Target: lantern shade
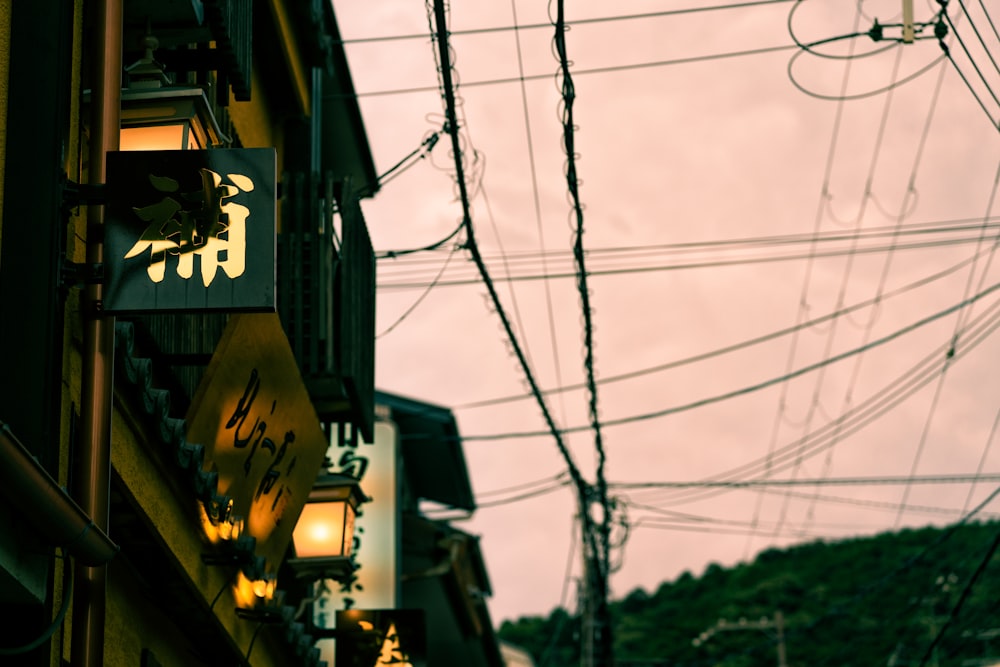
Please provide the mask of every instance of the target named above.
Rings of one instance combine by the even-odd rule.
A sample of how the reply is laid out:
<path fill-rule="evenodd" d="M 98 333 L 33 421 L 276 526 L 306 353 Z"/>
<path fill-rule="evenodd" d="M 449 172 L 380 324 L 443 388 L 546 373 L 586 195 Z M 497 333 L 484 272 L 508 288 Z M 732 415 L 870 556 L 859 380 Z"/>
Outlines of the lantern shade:
<path fill-rule="evenodd" d="M 353 571 L 350 555 L 353 542 L 355 519 L 359 505 L 368 500 L 361 490 L 357 479 L 346 475 L 324 474 L 316 482 L 300 515 L 293 532 L 294 557 L 287 562 L 300 578 L 338 578 Z"/>
<path fill-rule="evenodd" d="M 222 146 L 222 135 L 204 92 L 200 87 L 165 86 L 158 88 L 125 88 L 121 94 L 121 123 L 120 148 L 127 151 L 139 150 L 204 149 Z"/>
<path fill-rule="evenodd" d="M 351 540 L 347 539 L 349 534 L 353 535 L 355 510 L 343 500 L 320 503 L 311 502 L 304 506 L 294 532 L 296 556 L 300 558 L 309 558 L 327 556 L 350 556 Z"/>

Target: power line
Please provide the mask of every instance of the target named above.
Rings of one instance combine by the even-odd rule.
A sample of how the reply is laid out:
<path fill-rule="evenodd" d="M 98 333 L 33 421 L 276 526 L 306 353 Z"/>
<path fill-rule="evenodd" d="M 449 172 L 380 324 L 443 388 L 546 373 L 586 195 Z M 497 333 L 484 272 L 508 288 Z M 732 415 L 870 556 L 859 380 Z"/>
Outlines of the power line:
<path fill-rule="evenodd" d="M 475 493 L 477 501 L 483 498 L 523 491 L 529 489 L 533 489 L 540 486 L 549 486 L 558 482 L 563 482 L 566 476 L 566 472 L 561 472 L 545 478 L 503 488 L 482 492 Z"/>
<path fill-rule="evenodd" d="M 455 107 L 455 93 L 451 77 L 451 68 L 447 24 L 443 0 L 433 0 L 432 21 L 438 47 L 439 69 L 445 109 L 456 167 L 456 178 L 463 210 L 463 223 L 467 238 L 466 246 L 476 264 L 509 340 L 528 382 L 532 389 L 546 422 L 578 492 L 583 497 L 586 485 L 579 470 L 575 464 L 558 428 L 551 416 L 527 360 L 507 317 L 479 251 L 474 232 L 471 216 L 469 199 L 463 171 L 462 148 L 458 133 L 458 125 Z"/>
<path fill-rule="evenodd" d="M 881 155 L 893 97 L 891 89 L 885 99 L 865 181 L 865 193 L 870 192 L 875 176 L 877 166 Z M 825 376 L 825 369 L 817 374 L 812 397 L 803 427 L 803 434 L 811 432 L 812 420 L 819 410 L 821 391 Z M 852 252 L 848 254 L 837 297 L 836 308 L 841 308 L 845 301 L 851 273 L 854 267 L 856 244 L 852 244 Z M 844 405 L 848 405 L 861 364 L 866 355 L 862 353 L 854 357 L 854 371 L 845 391 Z M 826 345 L 823 353 L 825 358 L 832 351 L 838 323 L 842 320 L 833 320 L 826 334 Z M 780 516 L 775 532 L 780 532 L 786 518 L 791 499 L 787 494 L 781 505 Z M 854 221 L 856 229 L 861 227 L 870 197 L 863 197 Z M 891 76 L 892 83 L 896 81 L 902 56 L 902 50 L 897 50 L 896 57 Z M 862 343 L 867 343 L 875 318 L 871 318 Z M 896 238 L 893 237 L 892 249 L 886 258 L 886 266 L 895 254 Z M 830 446 L 826 451 L 826 462 L 832 462 L 834 446 Z M 798 474 L 802 462 L 801 458 L 797 458 L 793 470 L 793 476 Z M 839 439 L 835 433 L 832 440 L 835 444 Z M 783 409 L 784 401 L 783 395 L 779 410 Z M 881 292 L 882 284 L 877 289 L 877 294 Z M 845 73 L 844 85 L 848 78 Z"/>
<path fill-rule="evenodd" d="M 802 244 L 864 241 L 883 238 L 933 236 L 951 234 L 959 235 L 979 231 L 985 227 L 989 229 L 1000 229 L 1000 217 L 993 216 L 933 221 L 904 224 L 898 222 L 903 215 L 886 216 L 898 221 L 892 225 L 872 226 L 848 232 L 838 230 L 830 231 L 815 230 L 807 233 L 775 235 L 625 246 L 599 247 L 587 247 L 586 254 L 591 261 L 607 256 L 639 256 L 658 255 L 662 253 L 682 255 L 715 250 L 739 250 L 745 248 L 767 248 Z M 535 251 L 508 252 L 504 255 L 512 261 L 524 264 L 554 260 L 567 261 L 572 260 L 572 250 L 543 250 Z M 438 259 L 424 255 L 403 256 L 403 251 L 379 251 L 379 259 L 394 258 L 393 266 L 407 266 L 431 263 L 436 265 Z M 975 240 L 959 236 L 959 238 L 946 238 L 945 243 L 952 241 Z M 496 258 L 484 252 L 483 258 L 489 262 Z"/>
<path fill-rule="evenodd" d="M 811 457 L 825 450 L 840 439 L 852 435 L 878 419 L 928 384 L 938 374 L 944 350 L 935 350 L 911 369 L 885 386 L 862 403 L 812 433 L 795 440 L 774 451 L 769 462 L 766 457 L 756 459 L 714 475 L 712 480 L 742 479 L 765 470 L 775 473 L 789 469 L 791 460 L 804 452 Z M 1000 319 L 995 312 L 980 326 L 979 331 L 973 334 L 972 348 L 993 333 L 1000 324 Z M 719 494 L 718 490 L 693 491 L 682 497 L 674 496 L 674 502 L 691 502 L 696 499 Z M 963 355 L 972 349 L 968 347 L 962 350 Z M 994 311 L 1000 309 L 995 305 Z"/>
<path fill-rule="evenodd" d="M 962 11 L 969 20 L 969 24 L 990 61 L 996 71 L 1000 74 L 1000 67 L 990 51 L 988 46 L 979 30 L 976 26 L 975 22 L 965 5 L 964 0 L 958 0 Z M 984 6 L 984 13 L 986 11 Z M 989 18 L 988 13 L 987 14 L 987 18 Z"/>
<path fill-rule="evenodd" d="M 713 350 L 674 361 L 602 378 L 599 382 L 604 384 L 624 381 L 680 367 L 738 351 L 788 335 L 800 330 L 817 326 L 833 319 L 871 306 L 926 285 L 948 276 L 973 262 L 975 256 L 962 261 L 935 274 L 923 278 L 881 295 L 881 300 L 874 298 L 859 302 L 840 310 L 806 321 L 799 321 L 795 325 Z M 531 393 L 498 397 L 452 406 L 456 410 L 490 407 L 532 398 Z M 551 388 L 545 393 L 550 394 L 581 390 L 585 386 L 579 383 Z"/>
<path fill-rule="evenodd" d="M 996 531 L 992 542 L 961 593 L 958 600 L 951 610 L 949 616 L 927 648 L 920 662 L 919 667 L 926 665 L 943 636 L 952 625 L 974 587 L 990 562 L 1000 543 L 1000 531 Z"/>
<path fill-rule="evenodd" d="M 376 260 L 392 259 L 411 254 L 422 253 L 437 250 L 456 237 L 465 227 L 460 223 L 456 228 L 445 237 L 440 240 L 425 246 L 402 250 L 396 250 L 384 251 L 376 254 Z"/>
<path fill-rule="evenodd" d="M 852 497 L 845 497 L 814 493 L 801 493 L 788 489 L 772 489 L 765 487 L 752 489 L 754 493 L 762 495 L 783 495 L 788 494 L 798 499 L 831 504 L 851 505 L 852 506 L 895 513 L 899 510 L 900 505 L 896 502 L 882 501 Z M 923 514 L 931 516 L 963 516 L 968 508 L 950 508 L 922 505 L 908 504 L 904 509 L 910 514 Z M 1000 515 L 991 513 L 988 517 L 993 518 L 1000 517 Z"/>
<path fill-rule="evenodd" d="M 862 346 L 857 347 L 770 379 L 727 392 L 669 408 L 624 418 L 605 420 L 604 427 L 620 425 L 664 417 L 748 394 L 789 380 L 850 357 L 861 352 L 883 345 L 932 322 L 951 314 L 1000 289 L 1000 282 L 995 284 L 976 295 L 926 317 Z M 530 431 L 498 434 L 463 436 L 464 441 L 510 439 L 546 435 L 547 432 Z M 590 426 L 576 426 L 562 429 L 563 434 L 588 430 Z"/>
<path fill-rule="evenodd" d="M 581 536 L 584 542 L 586 595 L 584 600 L 583 667 L 610 666 L 614 665 L 613 630 L 608 603 L 608 578 L 610 574 L 610 539 L 611 509 L 608 499 L 605 475 L 606 457 L 599 414 L 597 385 L 595 381 L 594 360 L 593 326 L 583 240 L 584 230 L 583 208 L 580 200 L 576 161 L 574 107 L 576 94 L 570 69 L 565 39 L 564 0 L 558 0 L 553 42 L 558 59 L 561 88 L 563 149 L 566 155 L 565 176 L 575 219 L 573 252 L 576 278 L 584 326 L 584 370 L 589 398 L 588 409 L 597 457 L 596 478 L 597 499 L 601 507 L 601 520 L 594 526 L 589 515 L 591 511 L 589 502 L 581 506 Z M 581 501 L 589 501 L 588 494 L 581 493 Z M 596 529 L 597 535 L 589 535 L 592 526 Z"/>
<path fill-rule="evenodd" d="M 628 20 L 641 20 L 714 11 L 736 9 L 765 5 L 788 3 L 798 0 L 757 0 L 748 2 L 727 4 L 704 7 L 687 8 L 646 13 L 610 16 L 566 21 L 567 26 L 604 23 Z M 511 26 L 501 26 L 450 31 L 448 36 L 472 36 L 491 33 L 543 29 L 548 29 L 552 27 L 551 23 L 528 24 L 522 25 L 517 23 L 515 18 L 515 24 Z M 429 36 L 423 32 L 407 34 L 367 37 L 338 40 L 334 42 L 347 45 L 392 41 L 426 40 Z"/>
<path fill-rule="evenodd" d="M 909 201 L 916 191 L 916 180 L 935 114 L 943 84 L 945 67 L 940 67 L 937 81 L 933 92 L 924 124 L 911 167 L 905 194 L 897 211 L 893 239 L 894 243 L 899 237 L 900 232 L 904 228 L 903 221 L 908 214 Z M 895 256 L 894 251 L 886 255 L 876 292 L 875 299 L 881 304 L 885 285 L 888 280 L 890 267 Z M 842 411 L 846 410 L 852 399 L 851 390 L 858 378 L 863 357 L 859 356 L 856 361 L 848 389 L 845 393 L 842 405 Z M 977 261 L 984 252 L 993 253 L 993 248 L 984 251 L 980 248 L 985 237 L 986 226 L 979 224 L 979 241 L 980 251 L 973 255 L 970 265 L 973 272 Z M 865 328 L 864 342 L 867 342 L 874 328 L 874 318 L 871 318 Z M 824 472 L 831 466 L 833 449 L 830 448 L 825 462 Z M 813 510 L 814 502 L 807 511 L 807 516 L 811 516 Z M 905 499 L 900 505 L 900 512 L 904 511 L 906 504 Z"/>
<path fill-rule="evenodd" d="M 564 479 L 551 485 L 505 498 L 477 503 L 476 509 L 478 510 L 507 505 L 545 495 L 566 487 L 570 485 L 570 480 Z"/>
<path fill-rule="evenodd" d="M 519 30 L 514 32 L 519 76 L 522 77 L 519 88 L 530 172 L 534 218 L 539 245 L 542 250 L 542 273 L 549 274 L 548 266 L 545 256 L 545 238 L 542 218 L 541 201 L 533 136 L 526 87 L 523 79 L 524 73 L 523 54 Z M 554 374 L 558 384 L 562 384 L 562 365 L 558 350 L 555 319 L 555 313 L 550 282 L 543 281 L 550 348 L 552 357 Z M 515 25 L 517 25 L 517 0 L 511 0 L 511 12 Z M 559 396 L 563 419 L 566 418 L 565 405 Z"/>
<path fill-rule="evenodd" d="M 985 464 L 986 457 L 993 443 L 997 428 L 1000 423 L 1000 412 L 999 410 L 994 420 L 992 428 L 982 453 L 979 465 L 980 471 Z M 991 213 L 1000 187 L 1000 163 L 998 163 L 994 178 L 993 185 L 987 202 L 986 211 L 987 216 Z M 971 501 L 974 487 L 970 487 L 969 494 L 966 501 L 966 507 Z M 984 281 L 987 274 L 985 268 L 981 274 L 980 285 Z"/>
<path fill-rule="evenodd" d="M 962 484 L 980 482 L 1000 482 L 1000 473 L 982 475 L 984 474 L 969 474 L 869 477 L 852 477 L 832 478 L 828 477 L 779 479 L 767 477 L 748 479 L 726 480 L 659 481 L 651 482 L 613 482 L 608 485 L 614 489 L 630 490 L 671 488 L 676 489 L 699 488 L 726 488 L 737 489 L 767 487 L 817 486 L 879 486 L 909 484 Z"/>
<path fill-rule="evenodd" d="M 413 313 L 416 309 L 430 293 L 446 270 L 457 248 L 453 248 L 442 265 L 437 276 L 428 286 L 424 292 L 388 327 L 380 333 L 375 336 L 376 341 L 394 330 Z"/>
<path fill-rule="evenodd" d="M 793 45 L 781 45 L 666 60 L 652 61 L 622 65 L 572 70 L 574 76 L 583 76 L 597 74 L 605 74 L 625 71 L 709 62 L 739 57 L 761 55 L 793 50 L 799 47 Z M 438 92 L 437 86 L 417 86 L 413 87 L 357 92 L 352 95 L 334 94 L 324 96 L 325 99 L 337 99 L 347 97 L 357 98 L 433 92 Z M 538 74 L 465 82 L 461 83 L 464 88 L 511 84 L 524 81 L 551 80 L 552 74 Z"/>
<path fill-rule="evenodd" d="M 995 103 L 1000 104 L 1000 102 L 976 63 L 961 37 L 958 33 L 955 25 L 944 8 L 944 3 L 938 0 L 943 7 L 940 13 L 942 19 L 936 32 L 939 45 L 944 53 L 944 57 L 949 61 L 978 104 L 989 119 L 994 128 L 998 128 L 998 121 L 987 108 L 985 103 L 978 94 L 965 74 L 959 67 L 952 54 L 949 45 L 944 41 L 949 31 L 945 25 L 949 26 L 979 77 Z"/>
<path fill-rule="evenodd" d="M 739 266 L 747 266 L 816 259 L 828 259 L 851 255 L 874 254 L 944 247 L 978 242 L 978 239 L 962 237 L 932 241 L 916 241 L 909 243 L 896 243 L 851 249 L 839 248 L 835 250 L 749 256 L 732 259 L 707 259 L 673 263 L 626 265 L 601 269 L 592 269 L 587 272 L 589 277 L 602 277 L 693 270 Z M 534 282 L 576 278 L 576 272 L 568 270 L 544 273 L 530 272 L 533 267 L 528 266 L 524 272 L 513 274 L 506 278 L 497 278 L 496 282 Z M 396 282 L 383 279 L 378 282 L 378 290 L 403 290 L 426 289 L 431 282 L 421 274 L 419 278 L 410 278 Z M 438 287 L 461 287 L 479 284 L 479 279 L 475 277 L 442 279 L 434 283 Z"/>

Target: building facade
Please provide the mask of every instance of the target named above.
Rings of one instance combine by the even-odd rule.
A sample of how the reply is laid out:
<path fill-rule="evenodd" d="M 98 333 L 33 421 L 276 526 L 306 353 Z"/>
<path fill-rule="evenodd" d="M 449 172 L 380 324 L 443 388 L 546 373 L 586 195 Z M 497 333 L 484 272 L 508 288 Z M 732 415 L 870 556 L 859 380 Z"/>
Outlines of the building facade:
<path fill-rule="evenodd" d="M 0 665 L 189 667 L 201 665 L 316 666 L 320 655 L 292 605 L 307 587 L 287 563 L 296 555 L 291 531 L 324 467 L 329 439 L 370 439 L 374 421 L 374 259 L 358 200 L 376 194 L 376 175 L 330 1 L 303 0 L 0 0 L 0 155 L 0 586 Z M 150 136 L 175 142 L 144 154 L 137 142 Z M 177 121 L 174 134 L 160 125 Z"/>

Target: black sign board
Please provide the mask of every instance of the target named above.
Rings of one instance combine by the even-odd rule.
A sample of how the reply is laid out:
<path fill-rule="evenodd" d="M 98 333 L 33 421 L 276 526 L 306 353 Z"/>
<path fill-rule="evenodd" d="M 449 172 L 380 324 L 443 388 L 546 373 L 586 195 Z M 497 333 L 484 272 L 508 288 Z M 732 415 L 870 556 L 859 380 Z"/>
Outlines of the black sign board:
<path fill-rule="evenodd" d="M 425 617 L 423 609 L 395 609 L 365 610 L 352 609 L 336 611 L 336 652 L 335 667 L 378 667 L 382 665 L 394 665 L 398 667 L 427 667 L 427 646 Z"/>
<path fill-rule="evenodd" d="M 107 159 L 104 264 L 104 310 L 111 314 L 192 311 L 274 312 L 275 308 L 276 204 L 276 161 L 274 149 L 235 149 L 108 152 Z"/>

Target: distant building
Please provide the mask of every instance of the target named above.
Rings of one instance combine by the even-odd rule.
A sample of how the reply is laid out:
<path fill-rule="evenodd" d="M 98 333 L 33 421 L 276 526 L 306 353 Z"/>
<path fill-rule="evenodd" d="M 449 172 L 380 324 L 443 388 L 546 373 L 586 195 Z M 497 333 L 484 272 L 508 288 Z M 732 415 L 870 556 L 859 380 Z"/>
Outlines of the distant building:
<path fill-rule="evenodd" d="M 531 655 L 527 651 L 508 642 L 501 641 L 500 646 L 500 650 L 504 661 L 505 667 L 536 667 Z"/>
<path fill-rule="evenodd" d="M 317 625 L 343 629 L 356 615 L 345 610 L 380 610 L 377 620 L 386 625 L 392 621 L 400 633 L 407 629 L 414 633 L 412 637 L 401 637 L 400 657 L 415 667 L 427 666 L 498 667 L 532 664 L 523 662 L 505 662 L 486 604 L 492 592 L 478 537 L 457 528 L 443 515 L 469 516 L 476 506 L 455 416 L 448 408 L 386 392 L 375 391 L 375 439 L 350 447 L 334 442 L 329 452 L 330 472 L 360 476 L 363 490 L 372 497 L 357 520 L 357 570 L 353 584 L 324 594 L 314 610 Z M 341 640 L 324 649 L 326 662 L 340 665 Z"/>

